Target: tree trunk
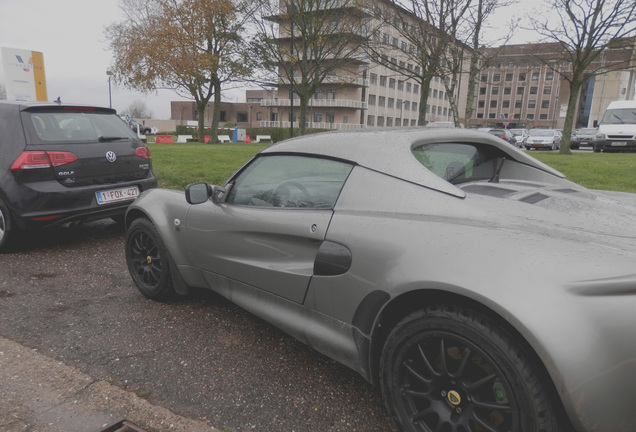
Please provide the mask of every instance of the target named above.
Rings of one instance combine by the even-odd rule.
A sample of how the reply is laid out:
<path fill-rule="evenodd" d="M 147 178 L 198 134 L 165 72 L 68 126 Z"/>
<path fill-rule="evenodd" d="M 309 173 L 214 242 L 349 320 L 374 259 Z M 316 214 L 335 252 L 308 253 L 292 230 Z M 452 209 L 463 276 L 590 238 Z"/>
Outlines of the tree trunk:
<path fill-rule="evenodd" d="M 582 85 L 582 79 L 575 79 L 570 82 L 570 92 L 565 120 L 563 130 L 563 134 L 559 152 L 561 154 L 571 154 L 570 143 L 573 126 L 578 106 L 579 97 Z"/>

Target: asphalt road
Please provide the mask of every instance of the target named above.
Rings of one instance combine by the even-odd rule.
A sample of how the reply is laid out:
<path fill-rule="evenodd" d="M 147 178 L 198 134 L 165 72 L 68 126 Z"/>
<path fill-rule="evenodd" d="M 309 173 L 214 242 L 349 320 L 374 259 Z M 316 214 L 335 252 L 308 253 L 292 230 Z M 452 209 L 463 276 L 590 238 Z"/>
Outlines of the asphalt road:
<path fill-rule="evenodd" d="M 98 380 L 102 379 L 143 396 L 151 403 L 165 407 L 179 415 L 209 423 L 213 427 L 230 431 L 343 431 L 386 432 L 395 430 L 384 409 L 378 391 L 349 369 L 325 357 L 210 292 L 200 291 L 178 302 L 160 303 L 146 299 L 135 289 L 127 271 L 124 256 L 124 235 L 121 227 L 108 220 L 75 227 L 50 229 L 24 236 L 16 250 L 0 255 L 0 335 L 35 349 L 42 354 L 65 363 Z"/>

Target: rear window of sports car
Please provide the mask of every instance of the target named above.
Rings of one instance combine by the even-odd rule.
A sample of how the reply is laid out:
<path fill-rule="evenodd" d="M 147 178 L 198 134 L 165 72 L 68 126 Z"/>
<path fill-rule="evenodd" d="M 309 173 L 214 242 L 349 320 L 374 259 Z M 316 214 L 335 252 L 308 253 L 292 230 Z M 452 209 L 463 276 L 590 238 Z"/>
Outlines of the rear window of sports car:
<path fill-rule="evenodd" d="M 443 143 L 439 144 L 424 144 L 413 149 L 412 153 L 421 164 L 436 175 L 454 184 L 471 181 L 490 180 L 496 175 L 498 168 L 498 163 L 505 154 L 498 149 L 487 145 L 456 143 Z"/>

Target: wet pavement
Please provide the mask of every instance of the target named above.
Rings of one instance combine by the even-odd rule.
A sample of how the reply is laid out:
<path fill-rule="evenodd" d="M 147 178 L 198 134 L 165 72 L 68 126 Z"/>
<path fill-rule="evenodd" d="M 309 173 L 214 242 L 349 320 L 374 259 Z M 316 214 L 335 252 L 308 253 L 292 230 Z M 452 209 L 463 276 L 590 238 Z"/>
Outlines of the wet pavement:
<path fill-rule="evenodd" d="M 154 407 L 207 430 L 248 431 L 393 431 L 394 427 L 385 412 L 378 391 L 349 369 L 325 357 L 211 292 L 199 291 L 177 302 L 160 303 L 145 299 L 134 287 L 125 266 L 122 229 L 115 224 L 101 222 L 43 232 L 25 237 L 15 251 L 0 255 L 0 338 L 0 382 L 24 382 L 24 391 L 0 386 L 0 431 L 16 431 L 93 430 L 83 427 L 89 417 L 79 419 L 80 429 L 43 429 L 49 418 L 29 417 L 41 423 L 28 430 L 29 407 L 37 406 L 36 390 L 49 385 L 45 378 L 62 377 L 49 386 L 55 407 L 79 406 L 92 391 L 111 390 L 132 398 L 121 405 L 148 404 L 149 411 Z M 147 410 L 112 411 L 105 405 L 89 405 L 88 416 L 92 411 L 99 426 L 126 418 L 151 431 L 172 430 L 178 422 L 143 423 L 141 414 Z M 56 373 L 55 365 L 70 369 L 80 380 L 60 389 L 57 383 L 67 381 L 67 371 Z M 38 373 L 19 359 L 29 354 L 45 364 Z M 7 362 L 21 368 L 8 376 Z M 7 400 L 21 401 L 12 407 L 3 406 Z"/>

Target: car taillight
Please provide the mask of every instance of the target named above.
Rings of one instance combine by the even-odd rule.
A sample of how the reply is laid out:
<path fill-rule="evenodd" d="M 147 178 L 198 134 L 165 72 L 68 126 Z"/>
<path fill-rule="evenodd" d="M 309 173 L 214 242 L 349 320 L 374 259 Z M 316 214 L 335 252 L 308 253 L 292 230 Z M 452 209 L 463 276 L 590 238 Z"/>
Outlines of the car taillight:
<path fill-rule="evenodd" d="M 21 153 L 11 166 L 11 170 L 25 170 L 32 169 L 47 168 L 59 166 L 74 162 L 78 159 L 73 153 L 67 152 L 57 152 L 35 151 L 27 151 Z"/>
<path fill-rule="evenodd" d="M 142 158 L 147 159 L 151 159 L 150 152 L 147 146 L 142 146 L 144 147 L 140 147 L 135 150 L 135 155 Z"/>

